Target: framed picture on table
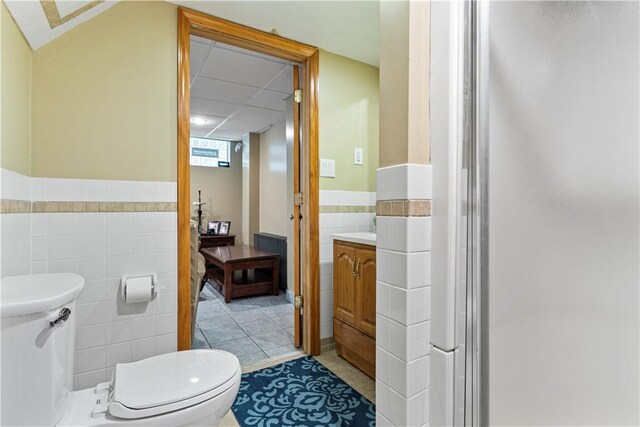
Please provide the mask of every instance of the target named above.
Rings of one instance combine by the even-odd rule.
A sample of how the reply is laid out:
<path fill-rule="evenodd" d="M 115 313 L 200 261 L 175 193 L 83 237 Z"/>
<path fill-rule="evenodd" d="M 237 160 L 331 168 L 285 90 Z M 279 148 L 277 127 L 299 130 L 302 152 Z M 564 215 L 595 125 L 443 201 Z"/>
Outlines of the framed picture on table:
<path fill-rule="evenodd" d="M 230 231 L 230 226 L 231 222 L 229 221 L 221 221 L 219 223 L 218 235 L 228 236 Z"/>
<path fill-rule="evenodd" d="M 219 221 L 210 221 L 208 222 L 207 233 L 209 235 L 217 235 L 219 231 L 220 223 Z"/>

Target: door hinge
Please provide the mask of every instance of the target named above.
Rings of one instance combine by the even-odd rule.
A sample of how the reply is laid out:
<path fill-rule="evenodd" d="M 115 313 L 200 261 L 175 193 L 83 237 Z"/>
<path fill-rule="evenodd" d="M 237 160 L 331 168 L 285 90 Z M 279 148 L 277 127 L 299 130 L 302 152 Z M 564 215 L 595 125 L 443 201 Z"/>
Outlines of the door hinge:
<path fill-rule="evenodd" d="M 300 89 L 296 89 L 294 92 L 294 99 L 295 103 L 299 103 L 298 104 L 302 102 L 302 90 Z"/>
<path fill-rule="evenodd" d="M 298 206 L 302 206 L 303 204 L 303 193 L 299 192 L 294 194 L 294 205 Z"/>
<path fill-rule="evenodd" d="M 301 295 L 296 295 L 294 299 L 294 305 L 296 309 L 301 309 L 303 306 L 303 296 Z"/>

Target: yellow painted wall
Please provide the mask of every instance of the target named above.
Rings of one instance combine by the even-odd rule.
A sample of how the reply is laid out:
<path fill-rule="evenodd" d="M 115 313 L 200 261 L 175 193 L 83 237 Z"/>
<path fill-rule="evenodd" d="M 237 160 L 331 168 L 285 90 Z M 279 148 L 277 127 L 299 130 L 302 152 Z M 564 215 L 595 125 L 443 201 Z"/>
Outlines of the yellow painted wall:
<path fill-rule="evenodd" d="M 0 166 L 18 173 L 31 175 L 31 88 L 32 54 L 30 49 L 5 6 L 3 2 L 0 7 L 0 47 L 1 63 L 0 68 L 1 132 Z"/>
<path fill-rule="evenodd" d="M 190 167 L 191 200 L 192 204 L 192 217 L 194 208 L 193 203 L 198 201 L 198 190 L 202 191 L 201 197 L 203 202 L 208 204 L 203 207 L 203 211 L 207 213 L 207 217 L 203 222 L 203 228 L 207 227 L 207 221 L 214 220 L 227 220 L 231 221 L 230 233 L 236 235 L 236 244 L 242 244 L 242 153 L 234 150 L 235 143 L 231 143 L 231 163 L 229 168 Z"/>
<path fill-rule="evenodd" d="M 173 181 L 177 180 L 177 17 L 176 6 L 165 2 L 121 2 L 115 6 L 61 36 L 33 53 L 32 68 L 32 172 L 34 176 L 49 177 L 134 180 Z"/>
<path fill-rule="evenodd" d="M 253 237 L 256 232 L 259 232 L 260 218 L 260 183 L 259 179 L 260 173 L 260 135 L 256 133 L 250 133 L 243 136 L 242 161 L 242 241 L 250 245 L 253 245 Z"/>
<path fill-rule="evenodd" d="M 319 108 L 320 125 L 319 129 L 320 147 L 320 158 L 336 160 L 336 178 L 320 178 L 320 190 L 376 191 L 376 170 L 378 166 L 379 100 L 379 68 L 321 50 L 320 57 Z M 354 147 L 364 148 L 364 162 L 362 166 L 353 164 Z"/>
<path fill-rule="evenodd" d="M 430 2 L 381 1 L 380 6 L 380 129 L 380 167 L 409 163 L 426 164 L 430 163 L 429 134 L 429 58 Z"/>
<path fill-rule="evenodd" d="M 287 177 L 287 151 L 285 123 L 281 122 L 260 135 L 260 219 L 259 228 L 261 232 L 270 233 L 286 237 L 288 233 L 288 228 L 290 221 L 288 217 L 290 209 L 287 203 L 288 188 Z"/>
<path fill-rule="evenodd" d="M 177 99 L 176 76 L 177 60 L 176 7 L 166 2 L 122 2 L 34 52 L 32 62 L 32 174 L 36 176 L 76 178 L 176 181 Z M 378 68 L 323 51 L 320 58 L 320 158 L 336 159 L 336 179 L 321 178 L 320 189 L 375 191 L 375 171 L 378 165 Z M 353 147 L 364 147 L 364 166 L 353 165 Z"/>

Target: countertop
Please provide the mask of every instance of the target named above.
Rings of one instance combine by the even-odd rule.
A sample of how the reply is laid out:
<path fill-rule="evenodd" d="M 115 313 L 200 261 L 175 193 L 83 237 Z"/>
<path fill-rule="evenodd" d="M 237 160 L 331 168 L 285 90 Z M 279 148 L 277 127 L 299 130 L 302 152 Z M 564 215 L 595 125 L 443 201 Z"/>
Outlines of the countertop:
<path fill-rule="evenodd" d="M 335 233 L 330 236 L 335 240 L 339 240 L 368 245 L 376 246 L 376 233 L 368 232 L 356 232 L 354 233 Z"/>

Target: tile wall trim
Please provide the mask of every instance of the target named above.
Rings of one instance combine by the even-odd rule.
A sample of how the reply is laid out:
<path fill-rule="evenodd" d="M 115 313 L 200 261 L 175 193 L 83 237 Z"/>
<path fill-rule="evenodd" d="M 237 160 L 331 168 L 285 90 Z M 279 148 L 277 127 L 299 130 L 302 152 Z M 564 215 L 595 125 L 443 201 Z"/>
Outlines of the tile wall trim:
<path fill-rule="evenodd" d="M 73 213 L 98 212 L 103 213 L 126 212 L 177 212 L 177 202 L 80 202 L 58 201 L 34 201 L 22 200 L 0 199 L 0 214 L 41 213 Z"/>
<path fill-rule="evenodd" d="M 32 208 L 33 213 L 71 213 L 94 212 L 110 213 L 113 212 L 177 212 L 177 202 L 117 202 L 90 201 L 80 202 L 58 201 L 34 201 Z"/>
<path fill-rule="evenodd" d="M 27 200 L 0 199 L 0 214 L 14 214 L 31 213 L 31 202 Z"/>
<path fill-rule="evenodd" d="M 335 350 L 336 346 L 335 347 L 335 342 L 333 337 L 327 337 L 329 338 L 325 338 L 321 339 L 321 353 L 324 353 Z"/>
<path fill-rule="evenodd" d="M 330 206 L 320 206 L 319 213 L 373 213 L 377 210 L 375 206 L 334 206 L 328 205 Z"/>
<path fill-rule="evenodd" d="M 420 217 L 431 216 L 432 205 L 431 200 L 402 199 L 400 200 L 378 200 L 376 203 L 376 207 L 375 212 L 377 216 L 412 217 Z"/>

